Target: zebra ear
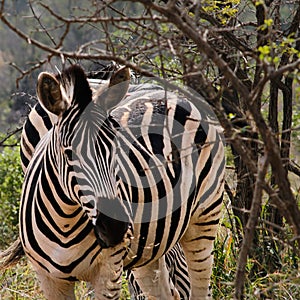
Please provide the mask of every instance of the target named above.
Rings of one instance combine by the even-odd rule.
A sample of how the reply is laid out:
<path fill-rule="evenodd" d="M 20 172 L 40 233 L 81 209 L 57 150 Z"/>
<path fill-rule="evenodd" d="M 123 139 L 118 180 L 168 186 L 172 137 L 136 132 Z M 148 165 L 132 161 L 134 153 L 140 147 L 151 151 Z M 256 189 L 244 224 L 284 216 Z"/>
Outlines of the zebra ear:
<path fill-rule="evenodd" d="M 49 73 L 45 72 L 44 72 L 39 75 L 37 85 L 37 94 L 40 102 L 44 108 L 53 113 L 56 115 L 60 115 L 62 113 L 67 109 L 68 105 L 67 101 L 64 100 L 61 93 L 59 81 L 55 78 L 55 76 Z"/>
<path fill-rule="evenodd" d="M 109 84 L 101 88 L 96 94 L 96 103 L 102 107 L 106 111 L 110 110 L 118 104 L 125 96 L 128 90 L 130 79 L 130 71 L 128 67 L 123 67 L 113 74 L 110 79 Z"/>

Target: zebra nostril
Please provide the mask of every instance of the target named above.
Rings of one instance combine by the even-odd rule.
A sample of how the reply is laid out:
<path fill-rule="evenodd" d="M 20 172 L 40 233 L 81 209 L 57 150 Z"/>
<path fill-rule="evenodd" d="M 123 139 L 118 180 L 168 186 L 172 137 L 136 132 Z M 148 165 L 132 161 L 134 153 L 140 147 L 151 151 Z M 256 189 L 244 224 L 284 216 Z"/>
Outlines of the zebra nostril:
<path fill-rule="evenodd" d="M 100 213 L 97 220 L 94 230 L 97 239 L 101 247 L 104 248 L 113 247 L 122 242 L 129 227 L 129 223 L 127 222 L 120 221 L 112 218 L 104 214 Z"/>
<path fill-rule="evenodd" d="M 106 199 L 100 198 L 97 204 L 98 210 L 98 214 L 97 219 L 94 230 L 99 243 L 103 248 L 111 247 L 115 246 L 121 242 L 124 238 L 129 226 L 129 216 L 128 216 L 125 208 L 119 199 Z"/>

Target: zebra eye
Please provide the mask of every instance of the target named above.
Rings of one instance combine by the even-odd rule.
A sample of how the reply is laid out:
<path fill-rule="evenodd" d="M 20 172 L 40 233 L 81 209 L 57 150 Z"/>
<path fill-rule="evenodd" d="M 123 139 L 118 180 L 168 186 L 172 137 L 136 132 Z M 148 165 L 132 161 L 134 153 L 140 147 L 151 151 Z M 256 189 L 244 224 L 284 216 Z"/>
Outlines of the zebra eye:
<path fill-rule="evenodd" d="M 75 155 L 75 153 L 70 149 L 65 149 L 64 153 L 66 156 L 68 160 L 72 161 L 74 159 Z"/>

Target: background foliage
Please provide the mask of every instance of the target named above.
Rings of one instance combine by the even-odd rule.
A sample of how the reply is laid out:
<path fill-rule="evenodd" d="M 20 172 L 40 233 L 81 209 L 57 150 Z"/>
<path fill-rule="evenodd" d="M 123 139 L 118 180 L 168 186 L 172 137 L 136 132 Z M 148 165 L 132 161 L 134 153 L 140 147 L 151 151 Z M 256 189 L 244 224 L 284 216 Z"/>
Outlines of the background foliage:
<path fill-rule="evenodd" d="M 18 147 L 6 147 L 1 151 L 0 156 L 0 225 L 0 248 L 3 249 L 16 239 L 18 235 L 18 221 L 19 201 L 22 183 L 23 175 L 19 160 L 19 151 Z M 9 141 L 13 143 L 15 141 Z"/>

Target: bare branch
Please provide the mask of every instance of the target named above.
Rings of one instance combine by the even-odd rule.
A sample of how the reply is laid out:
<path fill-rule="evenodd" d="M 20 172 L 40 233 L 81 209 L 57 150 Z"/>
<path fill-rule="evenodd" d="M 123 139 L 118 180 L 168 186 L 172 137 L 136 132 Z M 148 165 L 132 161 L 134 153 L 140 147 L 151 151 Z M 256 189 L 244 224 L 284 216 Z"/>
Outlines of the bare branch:
<path fill-rule="evenodd" d="M 45 27 L 42 23 L 40 17 L 37 16 L 33 7 L 31 1 L 29 1 L 29 6 L 34 17 L 38 22 L 41 27 L 45 33 L 49 38 L 55 47 L 56 46 L 57 46 L 55 41 L 51 35 L 49 33 Z"/>
<path fill-rule="evenodd" d="M 22 128 L 22 127 L 18 128 L 17 128 L 12 131 L 7 133 L 5 137 L 0 140 L 0 147 L 14 147 L 18 145 L 18 142 L 11 144 L 5 144 L 5 142 L 6 142 L 13 136 L 20 132 L 21 132 Z"/>
<path fill-rule="evenodd" d="M 163 23 L 167 23 L 170 21 L 167 19 L 157 15 L 151 16 L 144 16 L 146 15 L 135 17 L 133 16 L 127 17 L 123 15 L 119 17 L 105 17 L 101 16 L 97 17 L 82 17 L 66 18 L 52 10 L 51 7 L 41 2 L 39 4 L 43 7 L 53 16 L 58 20 L 66 24 L 78 23 L 82 24 L 89 23 L 113 23 L 134 22 L 138 22 L 139 25 L 141 21 L 158 21 Z M 120 14 L 120 12 L 115 9 L 113 10 L 116 11 Z"/>
<path fill-rule="evenodd" d="M 287 166 L 288 170 L 295 174 L 296 175 L 300 177 L 300 166 L 295 163 L 296 162 L 290 161 L 292 162 L 289 162 Z"/>
<path fill-rule="evenodd" d="M 235 279 L 235 299 L 238 300 L 242 299 L 243 291 L 244 287 L 245 273 L 245 269 L 247 261 L 247 257 L 254 237 L 254 229 L 257 223 L 261 210 L 261 203 L 263 188 L 263 184 L 265 180 L 267 169 L 269 162 L 267 151 L 266 151 L 264 156 L 260 160 L 258 167 L 258 172 L 256 181 L 255 186 L 253 198 L 250 214 L 246 228 L 245 233 L 240 252 Z"/>

